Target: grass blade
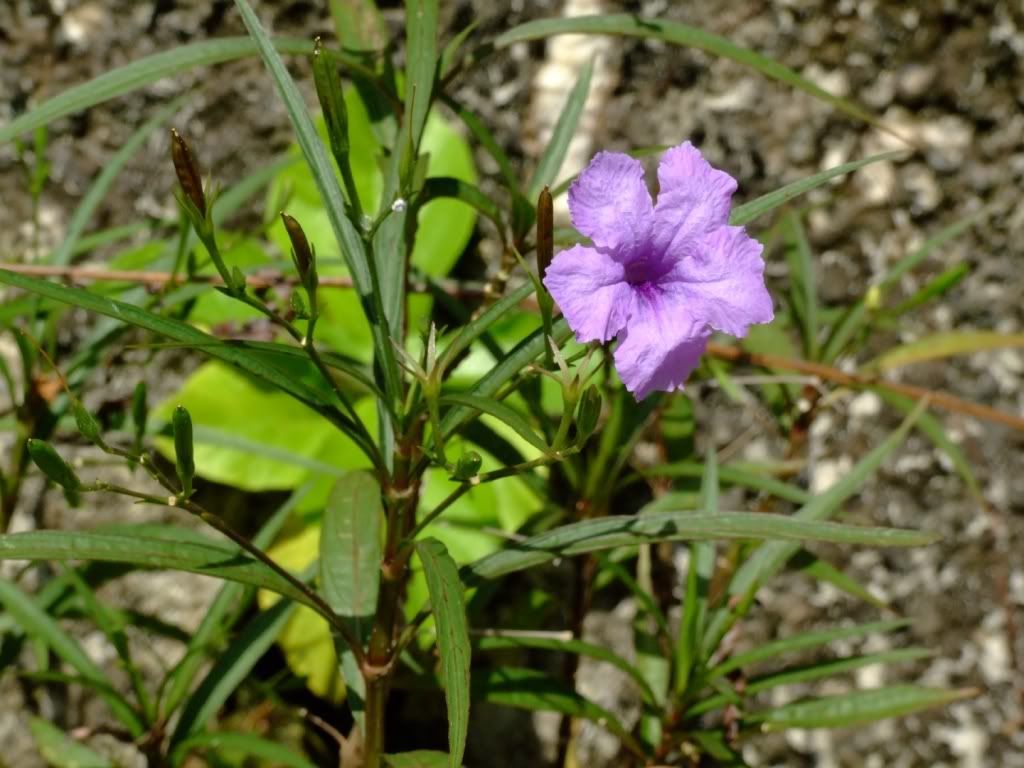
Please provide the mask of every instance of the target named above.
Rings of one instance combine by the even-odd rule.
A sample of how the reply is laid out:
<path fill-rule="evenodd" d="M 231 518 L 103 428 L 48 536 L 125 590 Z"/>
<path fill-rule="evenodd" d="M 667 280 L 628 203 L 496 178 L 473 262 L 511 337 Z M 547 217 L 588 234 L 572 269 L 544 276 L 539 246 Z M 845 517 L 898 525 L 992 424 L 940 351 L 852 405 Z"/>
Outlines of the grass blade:
<path fill-rule="evenodd" d="M 106 702 L 115 716 L 129 731 L 134 738 L 140 737 L 145 731 L 145 727 L 138 714 L 125 699 L 111 689 L 107 682 L 107 675 L 91 661 L 79 644 L 62 630 L 60 626 L 27 594 L 7 579 L 0 579 L 0 603 L 22 628 L 28 636 L 38 639 L 53 651 L 56 655 L 80 674 L 84 685 L 95 683 L 92 687 Z"/>
<path fill-rule="evenodd" d="M 791 290 L 797 300 L 795 304 L 799 309 L 805 356 L 812 361 L 818 359 L 818 307 L 815 272 L 809 243 L 800 216 L 793 211 L 786 218 L 785 224 L 789 241 L 785 250 L 790 274 Z"/>
<path fill-rule="evenodd" d="M 862 366 L 862 372 L 881 373 L 893 370 L 904 366 L 996 349 L 1024 347 L 1024 334 L 1002 333 L 991 331 L 949 331 L 927 335 L 915 341 L 899 345 L 889 350 Z"/>
<path fill-rule="evenodd" d="M 567 34 L 599 34 L 660 40 L 671 44 L 696 48 L 717 56 L 733 60 L 762 74 L 806 93 L 859 120 L 881 127 L 886 127 L 879 119 L 857 104 L 829 93 L 776 60 L 737 45 L 725 38 L 688 25 L 642 17 L 632 14 L 618 14 L 541 19 L 525 23 L 503 33 L 493 40 L 493 47 L 499 49 L 518 43 Z"/>
<path fill-rule="evenodd" d="M 589 91 L 593 69 L 593 61 L 588 61 L 581 70 L 577 82 L 568 96 L 556 123 L 549 142 L 539 160 L 527 190 L 527 198 L 534 201 L 545 186 L 553 185 L 562 166 L 571 141 L 576 132 Z"/>
<path fill-rule="evenodd" d="M 113 764 L 105 757 L 73 739 L 48 721 L 37 717 L 32 717 L 29 723 L 29 728 L 42 758 L 53 768 L 114 768 Z"/>
<path fill-rule="evenodd" d="M 437 642 L 440 655 L 449 725 L 449 768 L 460 768 L 468 734 L 470 702 L 470 662 L 471 656 L 464 598 L 464 589 L 455 563 L 442 543 L 433 538 L 416 542 L 416 551 L 423 566 L 437 629 Z"/>

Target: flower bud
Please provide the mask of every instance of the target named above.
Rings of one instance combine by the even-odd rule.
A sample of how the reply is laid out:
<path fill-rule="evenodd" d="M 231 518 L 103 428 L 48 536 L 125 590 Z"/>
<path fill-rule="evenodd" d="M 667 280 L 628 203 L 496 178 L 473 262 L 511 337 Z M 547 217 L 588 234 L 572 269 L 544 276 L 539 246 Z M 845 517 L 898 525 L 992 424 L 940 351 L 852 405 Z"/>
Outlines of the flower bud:
<path fill-rule="evenodd" d="M 73 404 L 73 410 L 77 426 L 79 431 L 85 438 L 94 443 L 98 444 L 102 444 L 101 426 L 94 416 L 76 399 Z"/>
<path fill-rule="evenodd" d="M 539 195 L 537 206 L 536 227 L 537 257 L 538 277 L 543 280 L 547 269 L 553 258 L 554 243 L 553 222 L 553 200 L 549 189 L 546 185 Z"/>
<path fill-rule="evenodd" d="M 139 381 L 134 390 L 132 400 L 132 416 L 134 424 L 136 450 L 141 449 L 146 429 L 148 417 L 147 392 L 147 387 L 144 381 Z"/>
<path fill-rule="evenodd" d="M 281 217 L 292 245 L 293 253 L 293 259 L 303 285 L 310 291 L 310 278 L 315 276 L 315 258 L 308 240 L 301 226 L 296 219 L 282 211 Z"/>
<path fill-rule="evenodd" d="M 50 444 L 45 441 L 36 439 L 27 439 L 27 449 L 32 460 L 36 465 L 49 479 L 69 492 L 77 492 L 81 487 L 81 482 L 74 471 Z"/>
<path fill-rule="evenodd" d="M 190 415 L 186 409 L 179 405 L 175 409 L 172 419 L 176 461 L 176 471 L 181 482 L 183 495 L 188 498 L 192 493 L 192 486 L 195 473 L 192 421 Z"/>
<path fill-rule="evenodd" d="M 477 475 L 482 463 L 482 459 L 479 453 L 471 450 L 463 454 L 457 462 L 453 474 L 453 479 L 460 481 L 468 481 Z"/>
<path fill-rule="evenodd" d="M 176 130 L 171 128 L 171 149 L 172 159 L 178 180 L 185 194 L 202 216 L 206 216 L 206 200 L 203 188 L 201 172 L 192 154 L 188 144 Z"/>

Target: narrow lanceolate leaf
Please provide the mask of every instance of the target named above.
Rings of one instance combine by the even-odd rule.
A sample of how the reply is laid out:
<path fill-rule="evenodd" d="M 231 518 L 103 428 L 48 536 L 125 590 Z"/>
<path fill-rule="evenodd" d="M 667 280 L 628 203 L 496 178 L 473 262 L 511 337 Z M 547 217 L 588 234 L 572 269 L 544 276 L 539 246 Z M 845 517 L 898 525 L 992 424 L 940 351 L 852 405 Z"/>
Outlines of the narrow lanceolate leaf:
<path fill-rule="evenodd" d="M 474 679 L 473 692 L 475 697 L 488 702 L 533 711 L 554 711 L 576 718 L 586 719 L 598 724 L 621 740 L 624 746 L 635 755 L 642 757 L 646 755 L 644 747 L 635 739 L 614 714 L 580 695 L 575 690 L 537 670 L 513 667 L 502 667 L 478 672 Z"/>
<path fill-rule="evenodd" d="M 164 51 L 109 71 L 86 83 L 73 87 L 50 99 L 4 126 L 0 128 L 0 143 L 4 143 L 16 137 L 30 132 L 62 116 L 83 110 L 155 82 L 163 78 L 195 67 L 221 63 L 255 55 L 256 47 L 251 40 L 241 37 L 231 37 L 191 44 Z M 275 44 L 283 52 L 301 54 L 310 52 L 313 46 L 309 41 L 298 39 L 276 39 Z"/>
<path fill-rule="evenodd" d="M 437 634 L 449 721 L 449 768 L 459 768 L 462 762 L 468 731 L 470 700 L 470 647 L 463 594 L 464 588 L 459 576 L 457 567 L 442 543 L 434 539 L 426 539 L 416 543 L 416 551 L 423 565 L 437 630 Z"/>
<path fill-rule="evenodd" d="M 403 129 L 409 132 L 414 151 L 418 149 L 420 140 L 432 102 L 433 88 L 438 66 L 437 44 L 438 22 L 438 0 L 406 0 L 406 80 L 405 113 Z"/>
<path fill-rule="evenodd" d="M 877 162 L 895 159 L 906 155 L 905 151 L 897 150 L 871 156 L 839 165 L 782 187 L 746 203 L 733 208 L 730 217 L 730 224 L 737 226 L 745 225 L 791 200 L 827 183 L 831 180 Z"/>
<path fill-rule="evenodd" d="M 785 654 L 825 646 L 835 641 L 863 637 L 874 634 L 888 633 L 907 627 L 911 622 L 906 619 L 897 619 L 836 628 L 805 632 L 762 645 L 750 651 L 733 656 L 708 672 L 708 678 L 725 676 L 732 671 Z"/>
<path fill-rule="evenodd" d="M 725 38 L 688 25 L 629 14 L 618 14 L 542 19 L 528 22 L 508 30 L 493 41 L 493 47 L 499 49 L 518 43 L 566 34 L 599 34 L 660 40 L 672 44 L 697 48 L 712 54 L 735 61 L 768 77 L 805 92 L 843 112 L 862 121 L 878 125 L 879 121 L 874 115 L 854 103 L 832 94 L 775 60 L 751 50 L 736 45 Z"/>
<path fill-rule="evenodd" d="M 791 542 L 812 540 L 876 546 L 915 546 L 935 541 L 933 535 L 916 531 L 848 525 L 782 515 L 738 512 L 723 512 L 712 516 L 683 511 L 647 514 L 636 516 L 611 516 L 567 525 L 511 545 L 468 566 L 467 575 L 476 578 L 490 579 L 547 562 L 561 556 L 569 556 L 618 547 L 665 541 L 730 539 L 763 540 L 779 540 L 782 547 L 799 547 Z"/>
<path fill-rule="evenodd" d="M 790 289 L 796 300 L 795 305 L 799 310 L 805 353 L 808 359 L 816 360 L 818 353 L 818 314 L 815 271 L 811 252 L 805 229 L 799 215 L 794 212 L 787 216 L 789 246 L 786 250 L 786 256 L 789 267 L 791 285 Z"/>
<path fill-rule="evenodd" d="M 787 668 L 765 675 L 749 678 L 743 690 L 743 696 L 749 697 L 782 685 L 789 685 L 833 678 L 871 665 L 888 665 L 919 660 L 935 655 L 931 650 L 917 648 L 903 648 L 893 650 L 819 662 Z M 717 694 L 700 701 L 688 708 L 686 714 L 687 718 L 696 717 L 730 703 L 730 697 L 723 694 Z"/>
<path fill-rule="evenodd" d="M 400 379 L 387 323 L 380 310 L 379 286 L 374 285 L 363 240 L 353 224 L 346 217 L 344 199 L 339 183 L 301 95 L 280 57 L 247 0 L 235 0 L 247 29 L 256 42 L 260 55 L 271 74 L 288 111 L 299 145 L 314 177 L 340 248 L 369 317 L 374 318 L 372 324 L 376 353 L 384 374 L 387 392 L 393 397 L 399 391 Z"/>
<path fill-rule="evenodd" d="M 441 399 L 442 404 L 458 406 L 474 409 L 492 416 L 513 429 L 522 437 L 539 450 L 546 453 L 549 447 L 543 437 L 538 435 L 522 415 L 509 406 L 501 402 L 489 398 L 463 394 L 457 395 L 444 395 Z"/>
<path fill-rule="evenodd" d="M 572 138 L 575 134 L 589 91 L 593 67 L 593 63 L 589 60 L 581 70 L 576 84 L 570 93 L 556 123 L 550 140 L 539 161 L 526 193 L 528 198 L 532 200 L 537 198 L 543 188 L 552 186 L 555 182 L 564 160 Z"/>
<path fill-rule="evenodd" d="M 793 728 L 834 728 L 861 725 L 888 718 L 903 716 L 926 709 L 945 706 L 953 702 L 978 695 L 978 691 L 973 689 L 944 690 L 911 685 L 900 685 L 883 688 L 858 691 L 847 694 L 804 700 L 775 709 L 752 713 L 744 717 L 747 722 L 762 723 L 763 727 L 774 730 Z"/>
<path fill-rule="evenodd" d="M 379 485 L 369 472 L 357 471 L 348 473 L 336 482 L 325 507 L 320 542 L 320 579 L 325 598 L 332 609 L 348 621 L 356 637 L 365 640 L 376 608 L 380 579 L 381 549 L 381 527 L 384 514 Z"/>
<path fill-rule="evenodd" d="M 32 717 L 29 724 L 30 731 L 42 757 L 48 765 L 54 768 L 113 768 L 113 765 L 107 758 L 73 739 L 48 721 L 41 718 Z"/>
<path fill-rule="evenodd" d="M 534 289 L 532 282 L 527 281 L 493 304 L 477 317 L 463 327 L 442 354 L 439 363 L 443 371 L 448 369 L 461 353 L 468 349 L 471 344 L 507 313 L 515 308 L 533 293 Z"/>
<path fill-rule="evenodd" d="M 809 492 L 797 486 L 787 483 L 769 475 L 735 466 L 723 465 L 718 468 L 719 479 L 722 484 L 738 486 L 762 492 L 778 498 L 802 504 L 807 502 L 812 496 Z M 652 477 L 671 477 L 702 478 L 704 471 L 704 465 L 694 461 L 681 461 L 652 467 L 644 472 Z"/>
<path fill-rule="evenodd" d="M 397 753 L 383 756 L 384 764 L 390 768 L 448 768 L 450 759 L 447 753 L 428 750 L 417 750 L 409 752 Z"/>
<path fill-rule="evenodd" d="M 825 491 L 810 500 L 796 512 L 793 519 L 808 521 L 824 520 L 836 514 L 844 501 L 854 494 L 872 474 L 876 471 L 895 448 L 901 444 L 923 410 L 920 403 L 897 429 L 881 444 L 860 460 L 849 473 Z M 729 584 L 728 597 L 741 601 L 748 600 L 768 578 L 778 572 L 799 549 L 799 545 L 788 542 L 777 541 L 764 543 L 739 567 Z M 705 649 L 712 650 L 739 614 L 726 607 L 716 610 L 705 633 Z"/>
<path fill-rule="evenodd" d="M 188 699 L 171 739 L 172 750 L 178 743 L 202 730 L 235 690 L 251 673 L 256 663 L 270 647 L 276 639 L 295 608 L 295 604 L 285 600 L 280 600 L 268 610 L 256 616 L 218 657 L 216 662 L 193 694 Z"/>
<path fill-rule="evenodd" d="M 884 372 L 909 365 L 989 350 L 1024 346 L 1024 334 L 1001 333 L 990 331 L 951 331 L 927 335 L 915 341 L 900 345 L 889 350 L 862 367 L 865 372 Z"/>
<path fill-rule="evenodd" d="M 33 598 L 6 579 L 0 579 L 0 603 L 29 637 L 39 640 L 52 650 L 54 654 L 76 671 L 86 684 L 94 682 L 93 688 L 106 702 L 115 716 L 129 731 L 133 737 L 141 736 L 145 728 L 137 712 L 117 693 L 109 686 L 106 675 L 86 654 L 78 642 L 64 632 L 54 619 L 41 608 Z"/>
<path fill-rule="evenodd" d="M 159 535 L 127 528 L 120 532 L 106 533 L 83 531 L 34 531 L 0 536 L 0 560 L 96 561 L 126 563 L 142 568 L 188 571 L 262 588 L 285 596 L 315 608 L 304 594 L 263 564 L 249 557 L 232 545 L 196 535 L 177 536 Z M 176 534 L 175 529 L 167 529 L 166 534 Z"/>

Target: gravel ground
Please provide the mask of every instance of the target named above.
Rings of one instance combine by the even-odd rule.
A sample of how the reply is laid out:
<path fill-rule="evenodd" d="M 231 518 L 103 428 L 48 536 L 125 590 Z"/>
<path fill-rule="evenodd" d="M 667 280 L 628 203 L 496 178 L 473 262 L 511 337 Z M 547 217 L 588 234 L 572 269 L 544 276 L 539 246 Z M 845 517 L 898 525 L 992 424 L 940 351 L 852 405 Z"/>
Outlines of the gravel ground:
<path fill-rule="evenodd" d="M 860 101 L 923 148 L 903 161 L 876 165 L 810 196 L 809 237 L 817 259 L 820 296 L 830 305 L 858 297 L 870 280 L 938 229 L 985 206 L 986 221 L 933 255 L 899 287 L 908 294 L 949 266 L 967 262 L 971 274 L 947 298 L 873 341 L 877 349 L 942 329 L 1022 330 L 1024 206 L 1020 206 L 1024 148 L 1024 8 L 1011 0 L 933 0 L 914 2 L 797 0 L 679 3 L 653 0 L 604 7 L 691 23 L 776 58 L 833 92 Z M 921 437 L 912 437 L 850 508 L 850 520 L 927 528 L 944 536 L 936 546 L 911 552 L 835 553 L 914 625 L 891 642 L 935 648 L 935 658 L 890 670 L 865 670 L 852 683 L 868 685 L 905 680 L 979 689 L 979 696 L 948 708 L 876 727 L 841 733 L 800 732 L 758 740 L 747 750 L 750 764 L 788 766 L 1024 766 L 1019 670 L 1007 623 L 1024 621 L 1024 567 L 1018 554 L 1024 537 L 1024 435 L 959 416 L 943 416 L 944 424 L 974 465 L 991 512 L 979 508 L 943 458 Z M 601 46 L 600 83 L 581 156 L 596 148 L 621 149 L 690 139 L 739 179 L 743 200 L 850 159 L 900 145 L 893 138 L 735 64 L 664 44 L 619 41 Z M 261 68 L 251 60 L 182 75 L 54 124 L 50 140 L 51 181 L 40 200 L 40 238 L 32 237 L 31 204 L 11 146 L 0 147 L 0 255 L 25 258 L 60 241 L 73 209 L 105 162 L 139 124 L 177 94 L 190 94 L 174 124 L 186 127 L 206 166 L 224 180 L 238 178 L 284 148 L 290 139 L 286 116 Z M 84 2 L 12 0 L 0 6 L 0 123 L 42 99 L 128 61 L 185 42 L 243 32 L 230 3 L 173 0 Z M 480 112 L 516 161 L 530 166 L 548 123 L 541 91 L 561 88 L 560 81 L 539 78 L 544 63 L 566 58 L 569 41 L 554 46 L 520 45 L 473 72 L 458 94 Z M 899 420 L 871 394 L 850 394 L 828 400 L 811 432 L 809 483 L 823 487 L 881 439 Z M 905 369 L 902 378 L 1019 414 L 1024 411 L 1024 356 L 1014 349 Z M 849 617 L 866 620 L 873 614 L 828 590 L 796 577 L 775 582 L 737 642 L 743 645 Z M 173 211 L 165 134 L 158 132 L 128 165 L 91 226 L 111 226 Z M 444 4 L 449 32 L 474 17 L 485 34 L 562 9 L 559 3 L 456 1 Z M 258 2 L 261 17 L 279 34 L 330 34 L 329 21 L 315 2 Z M 750 414 L 732 412 L 716 391 L 701 392 L 699 443 L 727 447 L 750 424 Z M 19 688 L 7 681 L 0 690 L 0 740 L 11 765 L 33 767 L 16 712 Z M 749 436 L 742 451 L 779 456 L 785 445 L 769 430 Z M 514 765 L 535 765 L 540 741 L 519 736 L 508 746 L 523 758 Z M 494 756 L 501 739 L 524 719 L 498 720 L 485 742 Z M 587 625 L 596 637 L 608 637 L 621 616 L 614 612 Z M 778 287 L 784 285 L 786 267 L 779 256 L 767 268 Z"/>

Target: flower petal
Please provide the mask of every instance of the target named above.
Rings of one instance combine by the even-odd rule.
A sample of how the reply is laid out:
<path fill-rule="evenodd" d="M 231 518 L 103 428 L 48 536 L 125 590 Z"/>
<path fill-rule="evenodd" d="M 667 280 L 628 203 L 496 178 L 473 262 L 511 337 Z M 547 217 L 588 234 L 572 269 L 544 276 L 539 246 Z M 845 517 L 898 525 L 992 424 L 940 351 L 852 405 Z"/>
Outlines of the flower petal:
<path fill-rule="evenodd" d="M 621 153 L 599 152 L 569 189 L 569 207 L 573 225 L 599 248 L 610 251 L 621 261 L 628 261 L 634 253 L 648 243 L 653 222 L 653 206 L 644 178 L 643 168 L 639 161 Z"/>
<path fill-rule="evenodd" d="M 580 342 L 599 341 L 604 342 L 614 337 L 625 324 L 629 309 L 631 290 L 625 279 L 625 268 L 610 255 L 592 248 L 578 245 L 557 254 L 546 270 L 543 282 L 558 304 L 569 325 Z"/>
<path fill-rule="evenodd" d="M 737 181 L 727 173 L 713 168 L 689 141 L 670 149 L 663 156 L 658 168 L 659 190 L 655 212 L 654 242 L 659 254 L 678 246 L 681 241 L 696 237 L 720 226 L 727 224 L 731 206 L 731 198 L 737 187 Z"/>
<path fill-rule="evenodd" d="M 695 242 L 686 243 L 671 271 L 659 283 L 659 287 L 686 308 L 688 316 L 717 330 L 739 337 L 745 336 L 749 325 L 756 323 L 769 323 L 773 318 L 773 304 L 764 282 L 764 263 L 761 257 L 763 245 L 748 236 L 742 227 L 722 226 Z"/>
<path fill-rule="evenodd" d="M 614 353 L 615 366 L 624 385 L 639 401 L 654 391 L 673 391 L 682 388 L 685 381 L 698 364 L 707 344 L 708 332 L 690 319 L 682 308 L 678 307 L 670 296 L 653 288 L 634 291 L 631 313 L 625 329 L 619 336 L 619 343 Z"/>

